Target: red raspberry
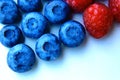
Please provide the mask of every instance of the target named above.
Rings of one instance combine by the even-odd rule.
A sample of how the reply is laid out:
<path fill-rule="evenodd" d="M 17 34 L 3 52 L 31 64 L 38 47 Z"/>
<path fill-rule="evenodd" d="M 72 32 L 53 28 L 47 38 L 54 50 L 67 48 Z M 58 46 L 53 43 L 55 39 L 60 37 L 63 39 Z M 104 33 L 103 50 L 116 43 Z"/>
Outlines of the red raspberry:
<path fill-rule="evenodd" d="M 84 23 L 87 30 L 90 34 L 91 35 L 95 38 L 97 38 L 97 39 L 102 37 L 108 33 L 108 32 L 111 28 L 113 21 L 113 17 L 111 12 L 110 9 L 103 4 L 101 3 L 95 3 L 93 4 L 85 10 L 84 14 L 83 15 Z"/>
<path fill-rule="evenodd" d="M 82 12 L 94 1 L 92 0 L 65 0 L 72 9 L 74 12 Z"/>
<path fill-rule="evenodd" d="M 109 0 L 109 6 L 113 14 L 116 21 L 120 22 L 120 0 Z"/>

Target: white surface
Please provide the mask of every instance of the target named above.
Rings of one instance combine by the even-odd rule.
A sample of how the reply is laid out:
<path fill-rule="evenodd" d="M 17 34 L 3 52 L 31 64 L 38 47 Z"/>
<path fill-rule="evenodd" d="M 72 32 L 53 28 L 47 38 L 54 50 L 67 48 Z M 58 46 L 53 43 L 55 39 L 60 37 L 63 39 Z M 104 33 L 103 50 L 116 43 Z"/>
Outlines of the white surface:
<path fill-rule="evenodd" d="M 3 44 L 0 44 L 0 80 L 120 80 L 120 24 L 114 24 L 111 32 L 103 38 L 98 40 L 93 38 L 89 35 L 87 33 L 87 38 L 82 45 L 76 48 L 70 48 L 64 47 L 63 54 L 58 60 L 54 61 L 48 62 L 38 59 L 36 64 L 32 70 L 28 72 L 24 73 L 16 73 L 11 70 L 7 65 L 6 60 L 6 56 L 9 49 L 1 45 Z M 27 38 L 25 43 L 29 45 L 34 49 L 35 41 Z M 82 15 L 75 15 L 74 18 L 76 20 L 82 23 L 83 23 L 81 16 Z M 51 32 L 57 35 L 59 27 L 52 27 Z M 0 26 L 1 29 L 3 27 L 1 26 Z"/>

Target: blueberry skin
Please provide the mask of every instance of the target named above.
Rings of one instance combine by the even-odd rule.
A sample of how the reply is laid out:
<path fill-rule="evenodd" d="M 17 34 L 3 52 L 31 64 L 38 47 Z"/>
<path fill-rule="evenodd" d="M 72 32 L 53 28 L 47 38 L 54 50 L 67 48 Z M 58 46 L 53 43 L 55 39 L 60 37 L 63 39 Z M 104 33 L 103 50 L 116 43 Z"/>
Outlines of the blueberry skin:
<path fill-rule="evenodd" d="M 41 0 L 41 2 L 45 2 L 52 1 L 56 1 L 54 0 Z M 61 0 L 56 0 L 59 1 L 63 1 Z"/>
<path fill-rule="evenodd" d="M 45 7 L 44 14 L 48 20 L 52 23 L 56 23 L 54 24 L 58 23 L 61 23 L 65 21 L 69 15 L 70 13 L 69 14 L 70 11 L 69 6 L 63 1 L 57 0 L 59 1 L 55 0 L 57 1 L 52 1 L 48 3 Z"/>
<path fill-rule="evenodd" d="M 0 23 L 5 24 L 11 24 L 15 23 L 20 20 L 21 16 L 21 15 L 16 4 L 13 0 L 1 0 L 0 3 Z"/>
<path fill-rule="evenodd" d="M 0 34 L 0 40 L 3 45 L 7 47 L 12 47 L 17 44 L 22 42 L 21 41 L 23 38 L 24 40 L 24 38 L 21 31 L 17 26 L 13 25 L 8 25 L 6 26 L 5 26 L 1 29 Z"/>
<path fill-rule="evenodd" d="M 49 33 L 50 34 L 45 34 L 43 35 L 37 40 L 35 49 L 37 54 L 40 59 L 47 61 L 52 61 L 57 59 L 61 54 L 61 44 L 57 37 L 53 34 Z"/>
<path fill-rule="evenodd" d="M 47 26 L 48 22 L 46 18 L 41 14 L 37 12 L 30 12 L 32 13 L 28 13 L 23 19 L 21 25 L 22 30 L 25 36 L 29 37 L 30 38 L 36 38 L 36 39 L 40 37 L 44 32 Z"/>
<path fill-rule="evenodd" d="M 41 0 L 17 0 L 18 5 L 20 9 L 24 12 L 28 12 L 39 11 L 42 6 Z"/>
<path fill-rule="evenodd" d="M 10 49 L 7 56 L 7 63 L 10 68 L 11 69 L 16 72 L 21 73 L 31 70 L 33 66 L 34 65 L 36 60 L 34 52 L 30 47 L 24 44 L 19 44 L 15 46 Z"/>
<path fill-rule="evenodd" d="M 84 40 L 86 36 L 86 33 L 84 28 L 82 24 L 76 21 L 72 20 L 70 21 L 65 22 L 60 28 L 59 33 L 59 35 L 60 39 L 63 44 L 68 47 L 76 47 L 80 45 Z"/>

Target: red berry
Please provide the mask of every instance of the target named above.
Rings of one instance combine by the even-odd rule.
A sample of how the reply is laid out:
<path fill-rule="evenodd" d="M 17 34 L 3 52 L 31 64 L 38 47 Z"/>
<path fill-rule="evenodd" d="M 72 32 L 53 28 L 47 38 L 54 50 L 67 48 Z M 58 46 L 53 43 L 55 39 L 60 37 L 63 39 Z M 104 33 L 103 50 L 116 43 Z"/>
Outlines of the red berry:
<path fill-rule="evenodd" d="M 92 36 L 95 38 L 97 38 L 97 39 L 102 37 L 106 35 L 109 31 L 111 28 L 113 21 L 113 17 L 111 12 L 109 8 L 103 4 L 101 3 L 95 3 L 93 4 L 86 9 L 83 15 L 84 23 L 87 30 L 90 34 Z"/>
<path fill-rule="evenodd" d="M 92 0 L 65 0 L 72 9 L 74 12 L 82 12 L 94 1 Z"/>
<path fill-rule="evenodd" d="M 109 0 L 109 6 L 113 14 L 116 21 L 120 22 L 120 0 Z"/>

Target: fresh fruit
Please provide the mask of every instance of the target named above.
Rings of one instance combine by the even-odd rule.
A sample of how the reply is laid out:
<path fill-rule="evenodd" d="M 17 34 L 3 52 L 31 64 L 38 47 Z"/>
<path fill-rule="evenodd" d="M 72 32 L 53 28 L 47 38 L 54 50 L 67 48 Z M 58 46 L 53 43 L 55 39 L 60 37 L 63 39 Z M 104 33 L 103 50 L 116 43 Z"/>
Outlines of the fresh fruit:
<path fill-rule="evenodd" d="M 99 39 L 97 38 L 102 38 L 104 36 L 108 33 L 112 26 L 113 20 L 113 16 L 109 8 L 104 5 L 105 4 L 99 3 L 95 3 L 93 4 L 86 9 L 83 15 L 84 23 L 87 30 L 90 34 L 92 36 L 94 36 L 92 37 Z"/>
<path fill-rule="evenodd" d="M 28 71 L 32 69 L 33 65 L 34 65 L 36 60 L 34 52 L 30 47 L 24 44 L 19 44 L 15 46 L 10 49 L 7 56 L 7 62 L 9 67 L 14 71 L 20 73 Z"/>
<path fill-rule="evenodd" d="M 92 0 L 63 0 L 66 1 L 71 8 L 74 12 L 82 12 L 94 1 Z"/>
<path fill-rule="evenodd" d="M 59 31 L 59 35 L 60 39 L 64 45 L 68 46 L 69 47 L 76 47 L 80 45 L 83 41 L 85 39 L 86 33 L 84 28 L 82 24 L 76 21 L 70 20 L 72 21 L 68 21 L 64 23 L 61 27 Z"/>
<path fill-rule="evenodd" d="M 1 29 L 0 34 L 0 40 L 3 45 L 7 47 L 12 47 L 17 44 L 20 43 L 21 43 L 22 40 L 24 40 L 24 38 L 21 31 L 17 26 L 11 25 L 6 25 L 8 26 L 5 26 Z"/>
<path fill-rule="evenodd" d="M 17 0 L 18 5 L 20 9 L 24 12 L 31 12 L 40 10 L 40 9 L 42 5 L 41 0 Z"/>
<path fill-rule="evenodd" d="M 67 16 L 68 17 L 70 13 L 69 11 L 69 7 L 65 2 L 61 1 L 52 1 L 48 3 L 45 7 L 44 14 L 48 20 L 52 23 L 60 23 L 66 20 Z"/>
<path fill-rule="evenodd" d="M 61 54 L 61 46 L 60 42 L 56 36 L 52 34 L 45 34 L 41 36 L 36 43 L 36 48 L 35 49 L 37 54 L 40 59 L 48 61 L 54 60 L 58 58 Z"/>
<path fill-rule="evenodd" d="M 21 19 L 21 15 L 17 7 L 16 3 L 12 0 L 1 0 L 0 3 L 0 23 L 5 24 L 11 24 L 15 23 Z"/>
<path fill-rule="evenodd" d="M 39 38 L 44 32 L 47 26 L 47 20 L 41 13 L 37 12 L 30 12 L 32 13 L 28 13 L 23 19 L 21 25 L 22 30 L 25 36 L 31 38 Z"/>
<path fill-rule="evenodd" d="M 113 14 L 116 21 L 120 22 L 120 0 L 109 0 L 109 6 Z"/>

